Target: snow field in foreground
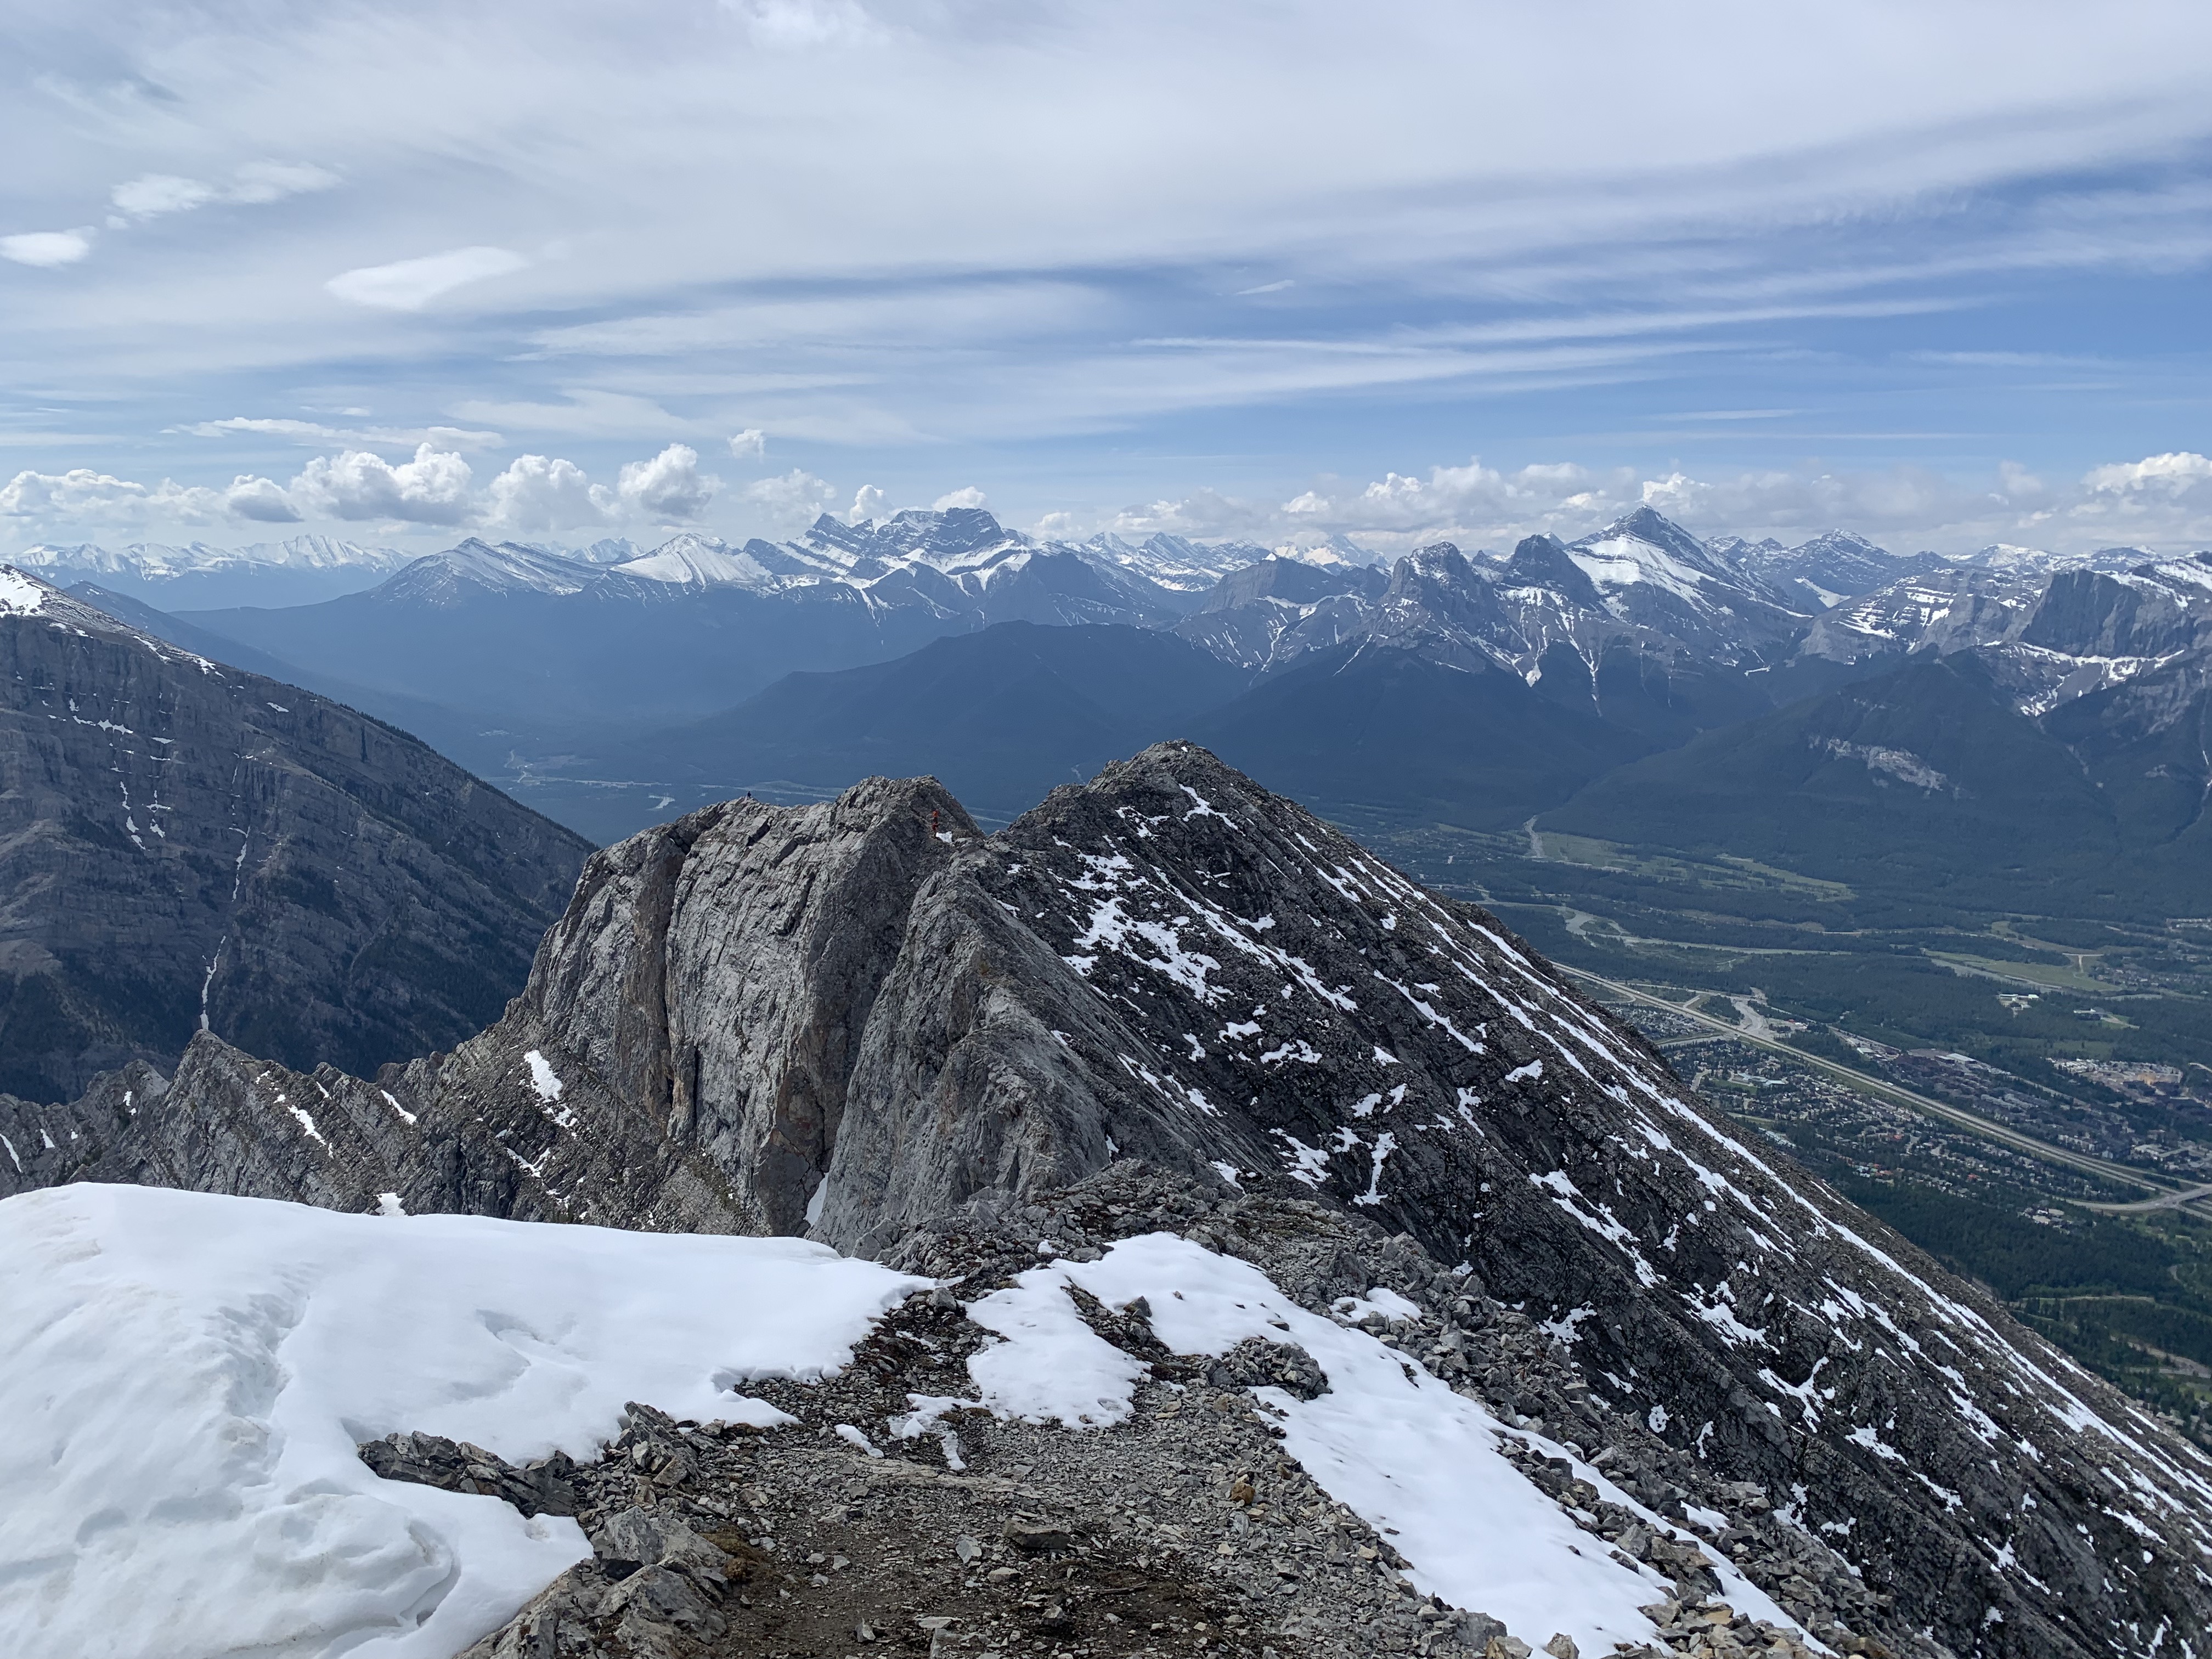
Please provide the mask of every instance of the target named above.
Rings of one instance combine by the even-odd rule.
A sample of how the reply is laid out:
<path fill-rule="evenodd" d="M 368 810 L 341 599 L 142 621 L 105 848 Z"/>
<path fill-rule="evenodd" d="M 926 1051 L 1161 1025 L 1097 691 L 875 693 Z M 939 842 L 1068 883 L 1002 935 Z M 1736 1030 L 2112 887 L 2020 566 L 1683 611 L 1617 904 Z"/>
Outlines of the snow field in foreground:
<path fill-rule="evenodd" d="M 1608 1653 L 1615 1643 L 1653 1640 L 1656 1631 L 1638 1608 L 1668 1597 L 1672 1585 L 1650 1570 L 1624 1567 L 1497 1450 L 1502 1424 L 1420 1366 L 1368 1334 L 1304 1310 L 1255 1267 L 1164 1232 L 1121 1241 L 1094 1263 L 1057 1261 L 1021 1274 L 1015 1285 L 973 1304 L 969 1316 L 1006 1340 L 971 1357 L 969 1369 L 984 1403 L 1010 1416 L 1078 1425 L 1109 1425 L 1129 1417 L 1136 1364 L 1077 1317 L 1065 1285 L 1073 1282 L 1114 1309 L 1145 1297 L 1156 1334 L 1173 1352 L 1219 1357 L 1248 1338 L 1300 1345 L 1327 1375 L 1330 1390 L 1309 1402 L 1272 1387 L 1254 1391 L 1284 1432 L 1284 1448 L 1327 1492 L 1387 1536 L 1407 1561 L 1413 1584 L 1458 1607 L 1487 1613 L 1534 1645 L 1563 1631 L 1586 1653 Z M 1738 1610 L 1791 1630 L 1800 1629 L 1771 1599 L 1721 1560 L 1724 1598 Z M 1576 1474 L 1662 1532 L 1686 1537 L 1578 1459 Z M 1413 1310 L 1393 1292 L 1378 1289 L 1357 1306 Z M 1562 1446 L 1524 1434 L 1547 1456 L 1569 1456 Z"/>
<path fill-rule="evenodd" d="M 15 1342 L 0 1376 L 0 1654 L 94 1659 L 201 1659 L 246 1652 L 446 1659 L 502 1622 L 588 1548 L 573 1519 L 520 1516 L 501 1500 L 378 1480 L 357 1458 L 356 1442 L 407 1429 L 475 1442 L 516 1462 L 559 1449 L 589 1459 L 635 1398 L 683 1417 L 788 1420 L 731 1390 L 751 1376 L 819 1376 L 839 1367 L 878 1316 L 925 1282 L 797 1240 L 650 1234 L 455 1217 L 356 1216 L 259 1200 L 82 1184 L 0 1200 L 0 1327 Z M 1089 1429 L 1126 1421 L 1145 1368 L 1083 1322 L 1066 1290 L 1073 1282 L 1115 1308 L 1145 1296 L 1158 1336 L 1173 1352 L 1219 1356 L 1248 1337 L 1301 1345 L 1328 1376 L 1331 1391 L 1308 1403 L 1271 1388 L 1255 1393 L 1313 1480 L 1395 1542 L 1419 1589 L 1498 1618 L 1534 1642 L 1563 1630 L 1590 1653 L 1651 1633 L 1637 1607 L 1662 1598 L 1665 1582 L 1613 1560 L 1496 1450 L 1497 1421 L 1368 1333 L 1305 1311 L 1252 1267 L 1165 1233 L 1120 1242 L 1095 1263 L 1049 1262 L 972 1305 L 971 1317 L 1001 1337 L 969 1362 L 981 1401 L 1003 1414 Z M 1787 1626 L 1778 1607 L 1721 1561 L 1725 1598 L 1741 1610 Z M 1642 1509 L 1579 1461 L 1576 1471 L 1609 1500 Z M 915 1399 L 925 1417 L 959 1402 Z"/>
<path fill-rule="evenodd" d="M 842 1364 L 879 1314 L 926 1283 L 799 1240 L 664 1235 L 447 1216 L 357 1216 L 270 1201 L 129 1187 L 74 1185 L 0 1201 L 0 1327 L 9 1345 L 0 1391 L 0 1654 L 93 1659 L 191 1659 L 241 1651 L 446 1659 L 503 1621 L 588 1548 L 572 1518 L 523 1518 L 501 1500 L 378 1480 L 357 1458 L 356 1442 L 410 1429 L 475 1442 L 515 1462 L 559 1450 L 590 1459 L 634 1399 L 685 1417 L 784 1420 L 729 1390 L 748 1376 L 816 1376 Z"/>

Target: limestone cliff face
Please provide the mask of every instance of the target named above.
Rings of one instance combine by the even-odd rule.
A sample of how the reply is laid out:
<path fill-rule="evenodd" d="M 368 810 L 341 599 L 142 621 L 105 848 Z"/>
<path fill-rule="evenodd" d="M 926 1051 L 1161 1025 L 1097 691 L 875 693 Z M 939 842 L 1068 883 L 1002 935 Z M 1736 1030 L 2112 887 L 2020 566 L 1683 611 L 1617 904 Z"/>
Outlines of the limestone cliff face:
<path fill-rule="evenodd" d="M 1839 1548 L 1909 1625 L 1965 1653 L 2033 1656 L 2144 1652 L 2207 1630 L 2212 1600 L 2193 1568 L 2212 1541 L 2212 1464 L 1881 1227 L 1691 1097 L 1661 1060 L 1485 913 L 1429 895 L 1325 824 L 1187 744 L 1161 744 L 985 838 L 933 781 L 872 781 L 805 809 L 726 802 L 595 855 L 506 1017 L 459 1047 L 362 1079 L 289 1072 L 203 1036 L 167 1085 L 145 1071 L 109 1079 L 66 1111 L 0 1104 L 0 1190 L 73 1178 L 150 1180 L 363 1208 L 380 1203 L 657 1228 L 800 1232 L 877 1255 L 947 1212 L 1000 1212 L 1129 1158 L 1223 1188 L 1315 1196 L 1413 1238 L 1550 1331 L 1586 1392 L 1729 1480 L 1757 1483 L 1799 1525 Z"/>
<path fill-rule="evenodd" d="M 54 1101 L 78 1093 L 94 1074 L 140 1058 L 169 1066 L 202 1025 L 256 1051 L 301 1065 L 325 1059 L 357 1071 L 454 1042 L 492 1020 L 523 982 L 532 949 L 567 896 L 588 847 L 398 732 L 323 697 L 185 653 L 31 579 L 0 568 L 0 1090 Z"/>

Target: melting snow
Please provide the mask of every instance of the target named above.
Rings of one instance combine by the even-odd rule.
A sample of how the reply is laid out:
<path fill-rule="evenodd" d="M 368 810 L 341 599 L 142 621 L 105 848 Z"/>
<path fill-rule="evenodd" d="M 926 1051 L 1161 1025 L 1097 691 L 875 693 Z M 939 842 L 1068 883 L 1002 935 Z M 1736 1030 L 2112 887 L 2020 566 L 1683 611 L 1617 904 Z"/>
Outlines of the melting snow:
<path fill-rule="evenodd" d="M 246 1650 L 390 1659 L 447 1659 L 499 1625 L 588 1548 L 573 1519 L 521 1516 L 501 1500 L 379 1480 L 357 1458 L 356 1442 L 404 1428 L 473 1441 L 516 1462 L 561 1450 L 587 1458 L 616 1431 L 623 1401 L 644 1400 L 680 1416 L 781 1420 L 731 1389 L 749 1376 L 815 1376 L 842 1365 L 874 1318 L 923 1282 L 799 1240 L 653 1234 L 450 1216 L 350 1215 L 268 1200 L 81 1183 L 0 1200 L 0 1328 L 15 1333 L 10 1364 L 0 1368 L 0 1486 L 11 1498 L 0 1510 L 0 1653 L 144 1654 L 195 1659 Z"/>
<path fill-rule="evenodd" d="M 1073 1281 L 1114 1308 L 1146 1296 L 1160 1340 L 1176 1352 L 1221 1355 L 1247 1338 L 1300 1344 L 1328 1375 L 1331 1391 L 1310 1402 L 1269 1387 L 1254 1392 L 1284 1431 L 1284 1446 L 1328 1492 L 1377 1528 L 1389 1528 L 1417 1588 L 1532 1632 L 1565 1631 L 1586 1652 L 1607 1653 L 1617 1641 L 1650 1641 L 1656 1632 L 1637 1607 L 1661 1599 L 1658 1583 L 1588 1547 L 1591 1540 L 1497 1450 L 1500 1424 L 1369 1334 L 1307 1312 L 1252 1267 L 1164 1233 L 1119 1242 L 1097 1263 L 1058 1262 L 1023 1274 L 1016 1287 L 976 1304 L 985 1322 L 1011 1339 L 970 1358 L 969 1368 L 988 1405 L 1010 1414 L 1067 1422 L 1115 1423 L 1127 1417 L 1140 1368 L 1084 1325 L 1061 1285 Z"/>

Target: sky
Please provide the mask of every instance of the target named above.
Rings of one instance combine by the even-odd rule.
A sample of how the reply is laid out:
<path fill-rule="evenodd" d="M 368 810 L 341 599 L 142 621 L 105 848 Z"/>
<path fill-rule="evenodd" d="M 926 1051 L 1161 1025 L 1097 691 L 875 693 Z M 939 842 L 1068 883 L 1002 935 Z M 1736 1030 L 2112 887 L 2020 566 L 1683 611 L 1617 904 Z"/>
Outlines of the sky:
<path fill-rule="evenodd" d="M 1380 552 L 1444 536 L 1488 547 L 1538 528 L 1578 534 L 1646 502 L 1699 532 L 1802 538 L 1835 525 L 1902 549 L 2212 547 L 2212 9 L 2199 0 L 1867 0 L 1812 9 L 1727 0 L 1565 0 L 1550 6 L 960 0 L 708 0 L 289 5 L 271 0 L 65 8 L 0 0 L 0 140 L 13 156 L 0 201 L 0 552 L 41 541 L 256 543 L 308 531 L 425 549 L 471 533 L 543 540 L 795 533 L 816 515 L 972 503 L 1043 535 L 1174 533 L 1303 545 L 1338 535 Z"/>

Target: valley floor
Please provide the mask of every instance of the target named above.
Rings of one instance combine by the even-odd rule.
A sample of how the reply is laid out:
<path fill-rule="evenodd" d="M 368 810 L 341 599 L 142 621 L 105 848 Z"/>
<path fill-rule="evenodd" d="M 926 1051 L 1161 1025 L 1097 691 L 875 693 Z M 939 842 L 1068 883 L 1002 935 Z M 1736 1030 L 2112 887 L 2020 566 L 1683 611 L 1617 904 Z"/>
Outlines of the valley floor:
<path fill-rule="evenodd" d="M 1950 1266 L 1989 1286 L 2024 1321 L 2212 1445 L 2212 921 L 2191 917 L 2127 925 L 1975 912 L 1931 902 L 1879 928 L 1824 929 L 1863 897 L 1826 882 L 1739 860 L 1705 860 L 1528 830 L 1509 837 L 1375 822 L 1355 831 L 1435 887 L 1492 908 L 1656 1045 L 1687 1082 Z"/>

